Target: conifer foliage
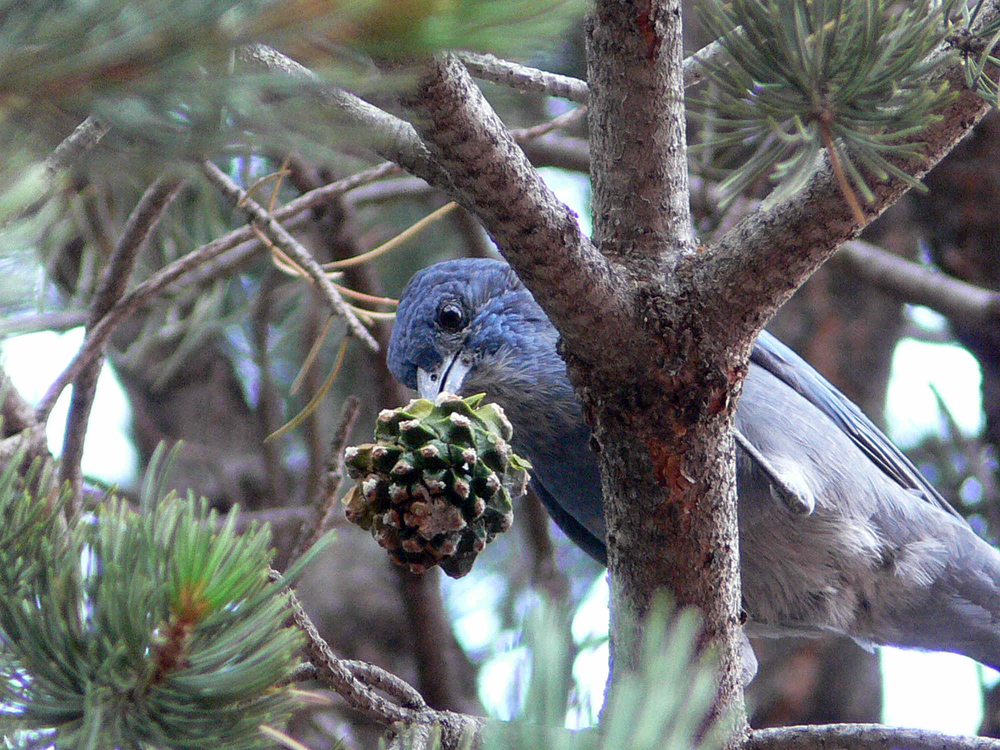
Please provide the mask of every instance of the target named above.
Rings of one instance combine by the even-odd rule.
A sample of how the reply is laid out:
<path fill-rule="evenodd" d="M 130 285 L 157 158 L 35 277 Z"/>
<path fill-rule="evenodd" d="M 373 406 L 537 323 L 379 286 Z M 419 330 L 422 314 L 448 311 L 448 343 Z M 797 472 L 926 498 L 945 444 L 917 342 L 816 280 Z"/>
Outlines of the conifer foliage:
<path fill-rule="evenodd" d="M 111 496 L 92 513 L 80 514 L 65 522 L 52 495 L 35 495 L 10 467 L 0 479 L 0 685 L 1 723 L 6 737 L 18 729 L 23 740 L 68 747 L 256 748 L 268 746 L 259 725 L 284 723 L 296 705 L 287 688 L 279 687 L 296 669 L 302 638 L 298 630 L 286 625 L 287 592 L 283 582 L 269 583 L 268 572 L 272 553 L 269 529 L 256 527 L 237 535 L 232 512 L 223 522 L 193 498 L 163 497 L 142 513 Z M 37 466 L 28 480 L 41 480 Z"/>
<path fill-rule="evenodd" d="M 913 138 L 937 120 L 934 114 L 952 93 L 946 85 L 928 86 L 927 78 L 948 56 L 931 54 L 953 30 L 948 16 L 949 5 L 924 0 L 901 7 L 884 0 L 828 0 L 806 3 L 795 0 L 738 0 L 730 5 L 714 0 L 701 7 L 703 23 L 717 36 L 726 53 L 710 64 L 717 88 L 707 107 L 715 127 L 709 147 L 727 152 L 735 165 L 725 185 L 736 194 L 767 174 L 780 185 L 774 200 L 798 190 L 816 167 L 818 155 L 825 150 L 840 180 L 845 197 L 856 206 L 855 190 L 868 202 L 872 197 L 869 181 L 891 175 L 917 187 L 920 183 L 894 163 L 894 159 L 920 151 Z"/>
<path fill-rule="evenodd" d="M 386 726 L 426 729 L 448 712 L 432 710 L 412 687 L 366 663 L 339 661 L 286 589 L 320 544 L 274 582 L 270 530 L 264 526 L 238 532 L 236 511 L 221 519 L 195 497 L 176 497 L 149 481 L 138 504 L 84 490 L 80 458 L 96 380 L 105 358 L 152 377 L 131 390 L 159 392 L 200 354 L 217 347 L 240 406 L 257 413 L 233 433 L 282 437 L 272 423 L 296 395 L 275 374 L 299 369 L 302 351 L 320 352 L 329 330 L 347 330 L 371 348 L 408 263 L 351 275 L 387 247 L 362 253 L 367 238 L 386 234 L 393 197 L 425 200 L 427 185 L 386 181 L 402 166 L 479 217 L 508 256 L 553 272 L 534 280 L 544 286 L 595 259 L 591 272 L 630 265 L 629 257 L 601 257 L 522 159 L 521 145 L 536 159 L 602 175 L 629 168 L 629 159 L 590 160 L 601 149 L 572 136 L 538 140 L 575 122 L 563 115 L 523 130 L 501 124 L 466 73 L 506 87 L 590 104 L 592 134 L 610 111 L 611 97 L 591 96 L 586 82 L 478 55 L 459 58 L 443 49 L 522 53 L 527 41 L 552 38 L 584 0 L 187 0 L 41 0 L 0 6 L 0 262 L 0 313 L 9 332 L 87 326 L 86 341 L 69 367 L 14 427 L 3 371 L 0 375 L 0 598 L 0 747 L 268 748 L 297 705 L 289 683 L 312 676 L 341 693 L 349 707 Z M 809 243 L 834 245 L 855 232 L 930 167 L 934 130 L 963 97 L 962 84 L 995 103 L 1000 25 L 996 3 L 925 0 L 712 0 L 696 5 L 719 42 L 690 57 L 683 74 L 711 84 L 699 97 L 711 181 L 728 167 L 722 186 L 732 196 L 772 179 L 771 209 L 833 171 L 857 221 L 833 223 Z M 716 748 L 731 716 L 713 710 L 721 673 L 695 615 L 685 611 L 672 621 L 663 609 L 647 624 L 638 659 L 620 659 L 600 726 L 589 732 L 564 731 L 575 657 L 566 619 L 543 610 L 526 638 L 532 675 L 521 721 L 482 734 L 483 747 Z M 362 487 L 347 499 L 351 514 L 413 568 L 435 564 L 464 575 L 483 546 L 512 523 L 507 483 L 521 484 L 525 466 L 469 433 L 462 419 L 445 426 L 423 401 L 414 415 L 389 412 L 375 441 L 347 457 Z M 274 440 L 257 456 L 276 510 L 300 510 L 319 498 L 317 537 L 338 497 L 319 488 L 325 458 L 318 428 L 282 457 Z M 817 256 L 748 222 L 697 255 L 722 257 L 733 247 L 776 247 L 803 260 L 780 284 L 789 291 Z M 61 470 L 70 490 L 60 490 L 41 440 L 56 399 L 71 384 L 75 398 Z M 388 374 L 358 358 L 353 386 L 391 395 Z M 580 275 L 581 310 L 593 299 L 621 302 L 595 275 Z M 655 26 L 669 23 L 638 13 L 650 59 L 661 49 Z M 344 354 L 323 386 L 312 384 L 307 416 L 321 405 Z M 629 107 L 660 124 L 662 111 L 633 95 Z M 419 263 L 454 249 L 442 230 Z M 490 416 L 485 435 L 510 440 L 509 429 Z M 21 438 L 32 445 L 34 463 L 8 449 Z M 469 231 L 462 245 L 483 252 L 480 234 Z M 317 487 L 281 494 L 308 474 Z M 790 213 L 778 211 L 761 224 L 779 228 Z M 452 634 L 435 632 L 434 648 L 448 649 Z M 650 312 L 679 301 L 650 296 Z M 966 104 L 964 133 L 981 113 Z M 374 183 L 367 202 L 346 197 Z M 622 136 L 623 151 L 646 140 Z M 461 406 L 483 420 L 478 401 Z M 618 63 L 618 73 L 649 61 Z M 333 261 L 320 268 L 315 249 Z M 766 313 L 747 308 L 744 321 Z M 500 109 L 499 89 L 486 87 Z"/>

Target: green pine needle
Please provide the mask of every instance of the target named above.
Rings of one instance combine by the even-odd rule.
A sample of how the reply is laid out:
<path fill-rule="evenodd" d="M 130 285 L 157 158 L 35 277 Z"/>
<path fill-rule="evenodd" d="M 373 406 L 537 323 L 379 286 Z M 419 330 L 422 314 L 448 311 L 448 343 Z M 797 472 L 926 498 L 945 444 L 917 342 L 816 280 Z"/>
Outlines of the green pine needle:
<path fill-rule="evenodd" d="M 271 745 L 258 726 L 284 724 L 296 706 L 289 689 L 277 687 L 296 669 L 302 636 L 288 625 L 286 587 L 302 569 L 303 560 L 278 583 L 269 582 L 270 533 L 267 527 L 236 533 L 234 512 L 221 523 L 203 501 L 165 497 L 140 514 L 111 496 L 95 513 L 71 519 L 67 526 L 58 520 L 51 504 L 34 500 L 11 469 L 0 476 L 0 644 L 0 700 L 4 729 L 39 732 L 66 747 L 263 748 Z M 329 538 L 305 556 L 310 559 Z"/>
<path fill-rule="evenodd" d="M 872 199 L 871 181 L 894 176 L 916 187 L 920 183 L 893 162 L 919 152 L 921 144 L 912 140 L 939 117 L 934 113 L 952 96 L 945 86 L 928 88 L 926 81 L 946 55 L 931 55 L 949 32 L 945 7 L 930 0 L 920 0 L 903 6 L 886 0 L 709 0 L 700 7 L 704 22 L 720 40 L 727 54 L 710 64 L 715 96 L 699 102 L 695 115 L 711 121 L 712 139 L 699 147 L 713 150 L 728 174 L 722 186 L 731 199 L 766 176 L 779 184 L 771 200 L 783 199 L 804 185 L 825 152 L 839 177 L 846 201 L 853 202 L 855 192 L 868 202 Z"/>
<path fill-rule="evenodd" d="M 642 651 L 636 671 L 619 678 L 604 710 L 600 727 L 583 731 L 571 731 L 564 728 L 569 701 L 572 669 L 577 652 L 570 633 L 569 618 L 547 603 L 542 603 L 525 626 L 525 641 L 530 653 L 530 677 L 523 713 L 510 722 L 486 727 L 483 739 L 484 750 L 543 747 L 558 750 L 712 750 L 722 746 L 728 726 L 726 718 L 709 721 L 718 682 L 717 662 L 712 652 L 697 653 L 697 640 L 701 630 L 701 617 L 693 610 L 676 611 L 664 596 L 656 601 L 643 628 Z"/>

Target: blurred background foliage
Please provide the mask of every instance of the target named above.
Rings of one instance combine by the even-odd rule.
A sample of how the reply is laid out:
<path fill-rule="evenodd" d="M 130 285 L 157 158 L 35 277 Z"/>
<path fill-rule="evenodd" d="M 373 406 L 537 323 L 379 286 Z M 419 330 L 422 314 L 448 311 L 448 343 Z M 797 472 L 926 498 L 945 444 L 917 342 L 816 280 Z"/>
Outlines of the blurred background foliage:
<path fill-rule="evenodd" d="M 246 188 L 280 171 L 253 191 L 257 202 L 278 207 L 304 193 L 382 163 L 365 148 L 369 136 L 335 122 L 311 83 L 243 65 L 233 49 L 266 42 L 308 66 L 322 83 L 349 90 L 392 113 L 414 56 L 445 46 L 485 51 L 585 79 L 583 2 L 498 2 L 463 0 L 238 2 L 234 0 L 9 2 L 0 4 L 0 186 L 0 326 L 7 370 L 30 373 L 57 354 L 57 338 L 26 339 L 26 333 L 75 331 L 85 323 L 99 280 L 134 208 L 149 183 L 164 172 L 183 176 L 185 185 L 138 258 L 131 285 L 244 225 L 246 217 L 202 177 L 198 164 L 209 158 Z M 107 359 L 125 397 L 136 462 L 106 460 L 83 465 L 89 484 L 117 483 L 124 498 L 133 497 L 158 444 L 182 442 L 165 487 L 205 497 L 221 513 L 236 505 L 272 525 L 280 565 L 310 504 L 320 497 L 340 407 L 350 394 L 363 404 L 349 442 L 368 441 L 377 411 L 404 403 L 409 395 L 392 380 L 381 358 L 352 342 L 333 386 L 301 427 L 272 441 L 263 440 L 318 395 L 345 333 L 338 319 L 324 335 L 328 308 L 308 283 L 278 270 L 264 244 L 251 234 L 213 262 L 185 275 L 117 327 Z M 607 621 L 602 569 L 567 541 L 530 497 L 515 510 L 515 529 L 494 542 L 467 578 L 442 583 L 436 571 L 419 578 L 392 566 L 366 533 L 339 522 L 338 537 L 298 587 L 306 607 L 338 655 L 372 661 L 413 683 L 433 707 L 510 717 L 525 707 L 530 661 L 522 640 L 523 622 L 543 592 L 568 608 L 572 677 L 567 726 L 591 725 L 603 702 Z M 989 539 L 1000 529 L 996 455 L 1000 439 L 1000 339 L 995 331 L 958 321 L 928 326 L 897 297 L 874 289 L 834 262 L 820 271 L 779 314 L 771 328 L 877 420 L 882 420 L 894 354 L 903 339 L 965 346 L 979 365 L 985 419 L 978 430 L 959 429 L 944 402 L 910 454 Z M 926 179 L 931 192 L 906 198 L 866 231 L 866 238 L 891 252 L 992 289 L 1000 289 L 997 211 L 1000 126 L 995 115 Z M 844 640 L 760 642 L 761 672 L 750 691 L 754 725 L 878 720 L 883 699 L 877 657 Z M 290 218 L 285 226 L 323 263 L 374 249 L 448 201 L 417 178 L 391 172 Z M 338 283 L 372 297 L 396 297 L 413 271 L 442 258 L 496 253 L 475 219 L 458 208 L 388 255 L 345 269 Z M 588 214 L 584 124 L 526 142 L 525 150 L 581 217 Z M 765 174 L 724 206 L 717 187 L 721 178 L 709 148 L 692 155 L 693 203 L 698 228 L 706 238 L 725 229 L 767 193 Z M 299 714 L 289 731 L 312 747 L 327 747 L 332 738 L 369 747 L 380 730 L 343 708 L 313 707 Z M 572 107 L 568 102 L 483 83 L 487 96 L 510 127 L 535 126 Z M 87 118 L 101 137 L 62 162 L 57 149 Z M 92 415 L 87 455 L 107 453 L 107 413 Z M 692 11 L 685 15 L 689 52 L 712 41 Z M 296 395 L 289 387 L 318 340 L 323 342 Z M 691 142 L 710 140 L 713 128 L 703 120 L 689 126 Z M 378 316 L 371 331 L 384 345 L 391 323 Z M 1000 730 L 999 710 L 987 707 L 986 729 Z M 362 307 L 389 314 L 392 305 L 361 301 Z"/>

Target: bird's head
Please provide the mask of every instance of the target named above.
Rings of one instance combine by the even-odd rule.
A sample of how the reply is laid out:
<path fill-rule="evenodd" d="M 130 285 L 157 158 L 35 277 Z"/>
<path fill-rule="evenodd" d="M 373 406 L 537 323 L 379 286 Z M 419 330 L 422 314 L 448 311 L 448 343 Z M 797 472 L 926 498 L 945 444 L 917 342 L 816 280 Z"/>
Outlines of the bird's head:
<path fill-rule="evenodd" d="M 465 395 L 495 390 L 498 383 L 510 385 L 517 382 L 524 369 L 538 367 L 562 369 L 562 362 L 555 353 L 556 333 L 540 308 L 509 266 L 501 261 L 485 259 L 461 259 L 439 263 L 422 270 L 413 277 L 402 294 L 387 356 L 389 368 L 402 383 L 417 390 L 421 397 L 432 398 L 443 391 Z"/>
<path fill-rule="evenodd" d="M 437 263 L 417 273 L 402 293 L 387 356 L 389 369 L 403 383 L 431 400 L 442 391 L 465 396 L 484 393 L 488 402 L 500 404 L 514 428 L 512 442 L 518 453 L 533 463 L 532 484 L 558 523 L 574 540 L 597 559 L 604 561 L 604 531 L 598 465 L 589 447 L 590 434 L 556 346 L 559 334 L 509 266 L 499 260 L 465 259 Z"/>

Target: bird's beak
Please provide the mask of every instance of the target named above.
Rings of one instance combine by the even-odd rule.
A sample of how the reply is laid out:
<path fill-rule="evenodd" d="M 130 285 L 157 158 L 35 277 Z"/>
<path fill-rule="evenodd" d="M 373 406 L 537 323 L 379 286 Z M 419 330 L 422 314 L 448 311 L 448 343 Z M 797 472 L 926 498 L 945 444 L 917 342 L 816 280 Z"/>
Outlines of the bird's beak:
<path fill-rule="evenodd" d="M 458 394 L 471 367 L 471 362 L 461 356 L 461 352 L 456 352 L 452 357 L 447 358 L 436 368 L 432 370 L 417 369 L 417 389 L 420 397 L 433 400 L 439 393 L 446 392 L 454 394 Z"/>

